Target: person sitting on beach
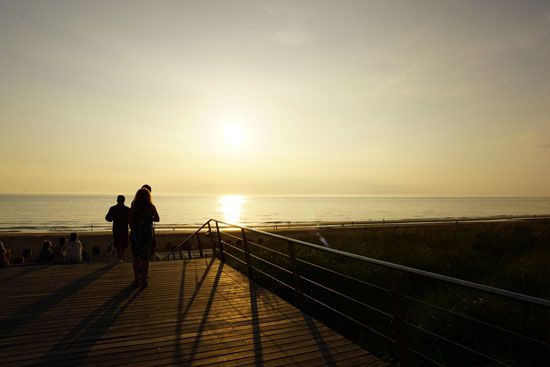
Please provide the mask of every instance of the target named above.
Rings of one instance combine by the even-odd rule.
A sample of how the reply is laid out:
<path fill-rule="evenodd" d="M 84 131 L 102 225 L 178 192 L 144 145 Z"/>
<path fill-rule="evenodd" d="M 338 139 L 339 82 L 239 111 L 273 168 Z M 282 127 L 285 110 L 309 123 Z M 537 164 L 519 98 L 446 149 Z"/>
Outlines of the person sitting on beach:
<path fill-rule="evenodd" d="M 78 239 L 77 233 L 72 232 L 69 237 L 69 240 L 66 245 L 65 249 L 63 253 L 65 262 L 70 263 L 78 263 L 82 262 L 82 243 Z"/>
<path fill-rule="evenodd" d="M 54 254 L 53 253 L 51 241 L 47 240 L 45 240 L 40 251 L 36 260 L 37 263 L 46 264 L 52 263 Z"/>
<path fill-rule="evenodd" d="M 58 264 L 63 263 L 64 259 L 63 256 L 64 248 L 65 250 L 66 238 L 64 237 L 59 237 L 58 239 L 58 243 L 56 246 L 52 246 L 53 256 L 53 262 L 54 264 Z"/>
<path fill-rule="evenodd" d="M 129 244 L 128 223 L 128 219 L 130 208 L 124 205 L 125 199 L 124 195 L 118 195 L 117 200 L 117 205 L 110 207 L 110 208 L 105 218 L 108 222 L 113 222 L 112 230 L 113 234 L 113 243 L 117 253 L 118 261 L 122 263 Z"/>
<path fill-rule="evenodd" d="M 11 253 L 11 251 L 5 247 L 2 241 L 0 241 L 0 267 L 5 267 L 10 265 Z"/>
<path fill-rule="evenodd" d="M 82 262 L 90 264 L 92 261 L 91 255 L 90 254 L 87 250 L 83 248 L 82 253 Z"/>
<path fill-rule="evenodd" d="M 132 253 L 134 260 L 133 266 L 134 274 L 134 284 L 137 286 L 141 284 L 145 288 L 148 284 L 147 280 L 149 264 L 150 250 L 154 237 L 153 222 L 159 222 L 160 219 L 156 208 L 152 202 L 150 190 L 142 188 L 137 191 L 131 206 L 129 217 L 129 222 L 131 230 L 131 235 Z"/>

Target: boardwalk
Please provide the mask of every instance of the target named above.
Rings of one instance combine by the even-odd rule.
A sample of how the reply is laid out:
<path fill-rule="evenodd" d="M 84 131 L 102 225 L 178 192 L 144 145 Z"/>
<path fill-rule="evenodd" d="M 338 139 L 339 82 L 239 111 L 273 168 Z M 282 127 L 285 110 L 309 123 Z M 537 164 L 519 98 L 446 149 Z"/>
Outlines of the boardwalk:
<path fill-rule="evenodd" d="M 211 258 L 186 261 L 156 262 L 151 264 L 151 286 L 143 290 L 137 289 L 130 285 L 132 271 L 130 263 L 53 266 L 36 266 L 0 269 L 0 286 L 2 290 L 0 301 L 0 365 L 13 366 L 45 365 L 58 366 L 90 365 L 97 366 L 129 365 L 136 366 L 192 365 L 263 366 L 293 365 L 310 366 L 337 365 L 362 366 L 384 366 L 385 364 L 364 350 L 269 292 L 253 283 L 230 267 Z"/>

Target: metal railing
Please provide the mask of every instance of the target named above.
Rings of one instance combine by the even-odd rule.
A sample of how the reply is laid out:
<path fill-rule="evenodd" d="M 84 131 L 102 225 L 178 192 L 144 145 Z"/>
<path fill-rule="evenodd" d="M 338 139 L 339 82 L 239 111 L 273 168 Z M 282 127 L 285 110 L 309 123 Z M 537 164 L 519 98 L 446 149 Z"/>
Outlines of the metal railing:
<path fill-rule="evenodd" d="M 243 226 L 227 223 L 211 218 L 178 245 L 172 248 L 170 254 L 175 260 L 177 252 L 182 260 L 185 249 L 190 259 L 194 241 L 202 258 L 204 244 L 212 248 L 213 254 L 287 299 L 300 308 L 319 318 L 355 340 L 375 350 L 401 365 L 499 365 L 504 366 L 527 365 L 543 365 L 550 354 L 550 335 L 543 323 L 550 321 L 550 300 L 543 299 L 342 251 Z M 530 330 L 539 324 L 539 333 Z M 533 325 L 523 325 L 528 319 Z"/>

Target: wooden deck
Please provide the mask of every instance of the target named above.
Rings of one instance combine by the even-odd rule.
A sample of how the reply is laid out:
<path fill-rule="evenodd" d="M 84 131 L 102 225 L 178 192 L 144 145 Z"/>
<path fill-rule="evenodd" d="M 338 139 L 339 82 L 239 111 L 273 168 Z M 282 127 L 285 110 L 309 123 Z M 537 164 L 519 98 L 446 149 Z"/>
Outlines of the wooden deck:
<path fill-rule="evenodd" d="M 353 366 L 385 366 L 386 362 L 381 361 L 360 347 L 311 318 L 218 260 L 198 259 L 187 261 L 152 262 L 150 273 L 150 286 L 143 290 L 131 286 L 132 268 L 131 263 L 16 267 L 0 269 L 0 365 L 13 366 L 45 365 L 58 366 L 92 365 L 97 366 L 131 365 L 136 366 L 190 365 L 259 366 L 299 365 L 304 366 L 346 365 Z"/>

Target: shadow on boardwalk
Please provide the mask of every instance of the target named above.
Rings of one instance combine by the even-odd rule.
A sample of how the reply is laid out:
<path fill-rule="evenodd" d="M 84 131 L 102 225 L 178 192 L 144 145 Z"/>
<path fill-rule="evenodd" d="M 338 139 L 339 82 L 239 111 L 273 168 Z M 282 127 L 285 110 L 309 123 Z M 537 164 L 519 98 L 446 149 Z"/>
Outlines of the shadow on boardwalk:
<path fill-rule="evenodd" d="M 258 294 L 262 289 L 257 286 L 255 282 L 254 282 L 249 279 L 249 287 L 250 303 L 252 322 L 252 327 L 254 347 L 254 358 L 256 366 L 263 366 L 263 355 L 261 337 L 260 322 L 260 318 L 258 312 Z"/>
<path fill-rule="evenodd" d="M 178 314 L 176 328 L 177 339 L 173 363 L 184 365 L 192 365 L 195 361 L 196 357 L 200 355 L 199 350 L 208 342 L 203 340 L 203 336 L 208 327 L 210 313 L 215 309 L 214 303 L 219 287 L 220 281 L 224 267 L 224 263 L 217 263 L 216 272 L 213 280 L 204 281 L 212 271 L 213 259 L 207 265 L 200 278 L 196 283 L 192 294 L 184 308 L 185 275 L 188 262 L 184 262 L 181 276 L 178 305 Z M 271 305 L 270 301 L 271 295 L 262 287 L 250 279 L 246 279 L 248 283 L 249 311 L 248 315 L 251 328 L 248 335 L 249 340 L 253 345 L 253 365 L 258 366 L 263 366 L 265 362 L 264 357 L 264 349 L 262 341 L 261 318 L 265 307 L 271 308 L 278 313 L 287 314 L 287 312 L 278 309 L 277 305 Z M 314 319 L 305 313 L 299 312 L 303 320 L 302 326 L 314 340 L 316 348 L 319 352 L 319 358 L 323 360 L 324 365 L 331 366 L 337 365 L 332 353 L 329 343 L 325 340 Z M 186 346 L 190 343 L 183 340 L 181 335 L 183 331 L 182 326 L 201 289 L 208 292 L 207 296 L 203 293 L 201 299 L 207 297 L 200 317 L 200 322 L 193 338 L 191 347 Z M 208 286 L 208 290 L 203 289 Z"/>
<path fill-rule="evenodd" d="M 349 365 L 369 365 L 374 360 L 367 352 L 336 334 L 226 264 L 211 258 L 190 260 L 182 262 L 152 262 L 152 285 L 143 292 L 126 283 L 133 275 L 131 264 L 82 266 L 66 268 L 67 272 L 51 267 L 43 267 L 42 272 L 8 282 L 13 287 L 24 287 L 0 301 L 12 313 L 0 320 L 0 354 L 0 364 L 68 366 L 91 365 L 195 365 L 224 364 L 256 366 L 271 364 L 338 365 L 344 361 Z M 46 279 L 59 288 L 53 288 L 39 279 Z"/>
<path fill-rule="evenodd" d="M 174 356 L 174 362 L 179 365 L 185 361 L 182 351 L 183 348 L 182 343 L 182 325 L 186 319 L 186 317 L 203 285 L 208 274 L 214 262 L 215 258 L 211 258 L 199 280 L 196 282 L 194 291 L 184 307 L 185 298 L 184 294 L 185 288 L 185 278 L 188 261 L 184 259 L 180 283 L 179 296 L 177 310 L 177 319 L 175 331 L 176 333 L 176 346 Z"/>
<path fill-rule="evenodd" d="M 11 276 L 4 278 L 0 279 L 0 284 L 5 283 L 7 283 L 19 278 L 23 277 L 38 270 L 42 269 L 45 267 L 42 265 L 26 265 L 24 270 L 14 269 L 10 269 L 11 271 L 15 271 L 16 273 Z"/>
<path fill-rule="evenodd" d="M 82 364 L 94 346 L 110 328 L 116 320 L 137 297 L 140 293 L 142 289 L 136 289 L 133 284 L 130 284 L 123 289 L 109 300 L 100 305 L 89 315 L 76 325 L 62 338 L 54 345 L 38 363 L 40 365 L 46 365 L 57 366 L 63 364 L 74 366 Z"/>
<path fill-rule="evenodd" d="M 336 364 L 332 354 L 329 346 L 321 334 L 316 324 L 314 319 L 310 316 L 302 312 L 302 316 L 307 325 L 308 328 L 311 335 L 314 339 L 318 349 L 321 353 L 324 361 L 327 366 L 332 366 Z"/>
<path fill-rule="evenodd" d="M 115 264 L 110 264 L 102 267 L 91 273 L 76 279 L 72 282 L 56 290 L 52 293 L 44 297 L 16 312 L 0 321 L 2 328 L 0 328 L 0 338 L 4 338 L 12 334 L 25 325 L 32 322 L 43 313 L 53 308 L 64 300 L 74 295 L 80 289 L 85 287 L 98 279 L 112 268 Z"/>
<path fill-rule="evenodd" d="M 200 345 L 201 341 L 201 337 L 204 331 L 212 306 L 224 265 L 223 263 L 217 263 L 219 264 L 213 284 L 204 309 L 196 336 L 190 351 L 189 356 L 185 362 L 186 365 L 191 365 L 195 357 L 197 350 Z M 210 269 L 210 267 L 207 268 Z"/>

